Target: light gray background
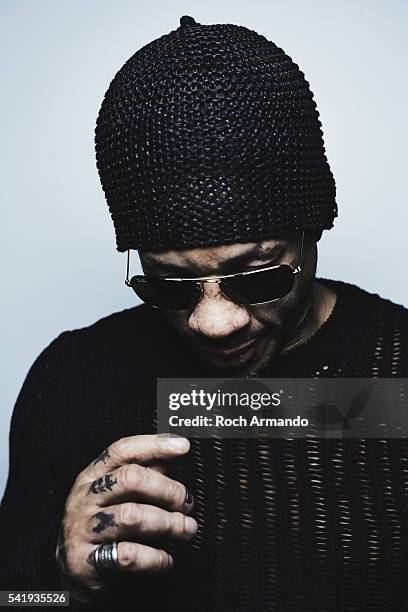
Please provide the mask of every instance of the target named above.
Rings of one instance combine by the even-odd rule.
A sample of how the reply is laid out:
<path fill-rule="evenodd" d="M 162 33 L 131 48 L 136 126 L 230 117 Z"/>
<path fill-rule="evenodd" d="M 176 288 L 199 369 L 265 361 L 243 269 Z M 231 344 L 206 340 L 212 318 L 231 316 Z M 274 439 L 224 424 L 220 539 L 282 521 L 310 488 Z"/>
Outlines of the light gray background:
<path fill-rule="evenodd" d="M 127 255 L 116 252 L 113 227 L 96 171 L 93 146 L 94 124 L 104 92 L 117 70 L 141 46 L 179 26 L 179 18 L 186 13 L 202 23 L 234 23 L 252 28 L 277 43 L 299 64 L 312 86 L 323 125 L 327 154 L 337 182 L 339 213 L 334 229 L 324 234 L 320 244 L 319 275 L 349 281 L 407 306 L 408 300 L 405 265 L 406 201 L 406 107 L 407 4 L 400 0 L 318 0 L 313 1 L 209 0 L 205 2 L 126 0 L 4 0 L 0 3 L 2 80 L 0 101 L 2 122 L 1 179 L 0 185 L 2 229 L 1 251 L 1 340 L 0 491 L 2 495 L 8 469 L 8 443 L 9 423 L 14 403 L 30 365 L 45 346 L 63 330 L 85 326 L 106 315 L 136 304 L 134 295 L 123 283 Z"/>

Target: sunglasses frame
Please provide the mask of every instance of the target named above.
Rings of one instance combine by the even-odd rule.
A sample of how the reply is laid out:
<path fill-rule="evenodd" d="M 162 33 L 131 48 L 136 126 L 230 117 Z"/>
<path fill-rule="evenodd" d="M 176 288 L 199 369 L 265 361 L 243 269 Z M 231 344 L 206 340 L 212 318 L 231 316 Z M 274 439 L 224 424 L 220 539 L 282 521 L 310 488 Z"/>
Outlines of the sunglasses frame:
<path fill-rule="evenodd" d="M 295 267 L 289 264 L 279 264 L 259 269 L 218 276 L 202 277 L 159 277 L 139 275 L 134 275 L 129 281 L 130 255 L 130 250 L 127 251 L 127 269 L 125 285 L 132 288 L 132 282 L 135 278 L 139 282 L 148 282 L 150 279 L 176 282 L 189 281 L 195 283 L 200 286 L 201 294 L 194 306 L 183 309 L 176 310 L 189 310 L 195 307 L 201 300 L 204 292 L 203 285 L 204 282 L 216 283 L 220 285 L 220 290 L 226 299 L 230 301 L 234 301 L 224 293 L 221 283 L 224 279 L 254 274 L 271 270 L 283 267 L 289 267 L 294 275 L 299 274 L 302 270 L 301 264 L 302 262 L 304 238 L 304 231 L 302 231 L 298 258 L 298 265 Z M 261 302 L 256 302 L 244 304 L 239 304 L 244 306 L 260 305 L 274 302 L 279 300 L 286 296 L 282 296 L 274 299 Z M 150 304 L 154 308 L 160 309 L 161 307 Z"/>

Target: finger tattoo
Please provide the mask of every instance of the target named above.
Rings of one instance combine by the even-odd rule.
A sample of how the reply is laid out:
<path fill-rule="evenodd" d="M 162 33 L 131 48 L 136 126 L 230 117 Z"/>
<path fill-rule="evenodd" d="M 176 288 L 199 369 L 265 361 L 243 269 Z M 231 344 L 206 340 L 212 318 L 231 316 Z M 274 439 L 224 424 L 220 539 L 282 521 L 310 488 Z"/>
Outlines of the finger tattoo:
<path fill-rule="evenodd" d="M 106 474 L 108 475 L 103 476 L 92 482 L 90 486 L 89 491 L 96 494 L 108 491 L 106 490 L 112 491 L 112 486 L 117 483 L 117 479 L 113 479 L 111 474 Z"/>
<path fill-rule="evenodd" d="M 100 462 L 104 463 L 104 465 L 109 458 L 110 458 L 109 454 L 108 449 L 104 449 L 101 454 L 94 460 L 93 465 L 95 465 Z"/>
<path fill-rule="evenodd" d="M 114 520 L 114 514 L 110 514 L 103 512 L 99 512 L 96 514 L 96 518 L 99 519 L 99 524 L 92 528 L 94 532 L 98 533 L 104 530 L 109 527 L 118 527 Z"/>

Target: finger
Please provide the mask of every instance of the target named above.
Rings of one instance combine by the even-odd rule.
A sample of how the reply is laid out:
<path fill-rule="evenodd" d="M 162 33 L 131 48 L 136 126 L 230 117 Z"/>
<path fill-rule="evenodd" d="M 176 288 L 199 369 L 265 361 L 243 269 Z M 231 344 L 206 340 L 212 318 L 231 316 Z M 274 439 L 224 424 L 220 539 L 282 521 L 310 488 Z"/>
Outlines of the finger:
<path fill-rule="evenodd" d="M 87 531 L 93 542 L 101 542 L 107 539 L 118 540 L 127 540 L 148 539 L 160 537 L 190 540 L 196 533 L 199 525 L 195 519 L 180 512 L 170 512 L 151 505 L 128 502 L 118 505 L 109 507 L 92 515 L 88 522 Z"/>
<path fill-rule="evenodd" d="M 194 499 L 191 493 L 186 489 L 185 485 L 154 470 L 135 464 L 127 464 L 89 483 L 84 483 L 84 497 L 93 505 L 103 507 L 128 501 L 148 503 L 171 511 L 190 512 L 194 504 Z"/>
<path fill-rule="evenodd" d="M 170 459 L 182 455 L 188 452 L 190 448 L 190 444 L 187 438 L 165 435 L 149 435 L 139 435 L 126 437 L 115 441 L 102 451 L 99 456 L 88 465 L 80 474 L 80 479 L 92 480 L 97 478 L 121 465 L 128 463 L 137 463 L 143 465 L 148 465 L 153 461 Z"/>
<path fill-rule="evenodd" d="M 126 572 L 133 572 L 160 573 L 169 571 L 173 567 L 174 563 L 173 557 L 166 551 L 161 549 L 157 549 L 143 544 L 124 541 L 120 541 L 117 545 L 119 570 Z M 94 552 L 97 547 L 93 547 L 88 554 L 86 561 L 90 565 L 94 567 L 94 571 L 98 575 L 95 565 L 94 558 Z"/>

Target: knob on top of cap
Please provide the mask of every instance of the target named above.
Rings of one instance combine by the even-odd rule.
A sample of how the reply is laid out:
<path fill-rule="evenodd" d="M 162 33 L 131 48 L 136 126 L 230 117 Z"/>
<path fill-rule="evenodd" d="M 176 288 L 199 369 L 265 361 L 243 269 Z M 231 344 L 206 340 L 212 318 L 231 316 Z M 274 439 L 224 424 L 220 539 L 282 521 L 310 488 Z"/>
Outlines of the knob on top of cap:
<path fill-rule="evenodd" d="M 194 18 L 190 16 L 182 16 L 180 19 L 180 26 L 183 27 L 191 25 L 198 25 Z"/>

